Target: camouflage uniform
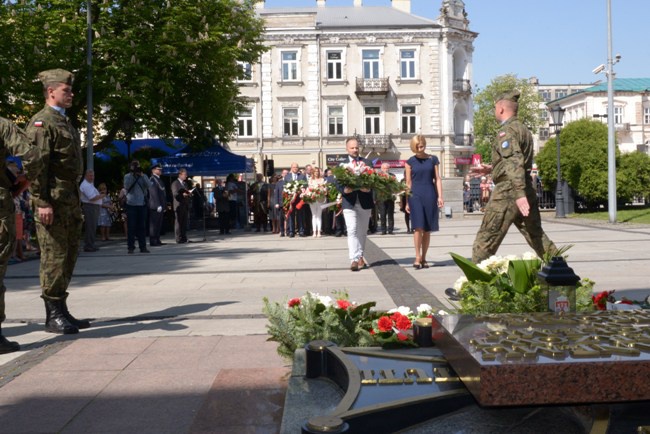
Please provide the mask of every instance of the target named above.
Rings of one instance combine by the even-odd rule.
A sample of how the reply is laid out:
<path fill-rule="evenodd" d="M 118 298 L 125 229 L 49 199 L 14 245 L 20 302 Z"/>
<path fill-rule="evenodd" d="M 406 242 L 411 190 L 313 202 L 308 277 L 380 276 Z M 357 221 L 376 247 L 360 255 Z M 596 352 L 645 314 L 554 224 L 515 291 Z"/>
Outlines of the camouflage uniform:
<path fill-rule="evenodd" d="M 43 225 L 35 212 L 36 229 L 41 251 L 40 281 L 43 291 L 42 297 L 47 300 L 63 300 L 67 295 L 66 291 L 71 280 L 79 249 L 82 220 L 79 190 L 78 186 L 83 174 L 83 162 L 79 132 L 72 125 L 69 119 L 50 106 L 47 105 L 30 120 L 26 132 L 34 142 L 44 153 L 44 169 L 31 186 L 32 202 L 35 207 L 52 207 L 54 211 L 54 219 L 51 225 Z"/>
<path fill-rule="evenodd" d="M 529 244 L 541 258 L 549 250 L 555 250 L 555 246 L 542 229 L 535 188 L 532 183 L 531 172 L 533 160 L 533 137 L 526 127 L 514 116 L 502 123 L 496 142 L 492 145 L 492 174 L 495 187 L 488 203 L 482 223 L 473 245 L 472 261 L 478 263 L 495 254 L 506 235 L 510 226 L 514 223 Z M 514 201 L 524 196 L 528 199 L 530 210 L 528 217 L 523 217 Z"/>
<path fill-rule="evenodd" d="M 7 267 L 7 263 L 14 249 L 16 234 L 14 201 L 10 189 L 12 184 L 5 170 L 7 156 L 12 155 L 20 157 L 22 161 L 24 171 L 27 179 L 33 179 L 42 168 L 41 153 L 39 149 L 33 146 L 23 131 L 4 118 L 0 118 L 0 324 L 5 320 L 5 309 L 4 296 L 6 289 L 3 281 Z M 9 351 L 3 351 L 1 346 L 0 353 Z M 15 343 L 16 351 L 19 347 Z"/>

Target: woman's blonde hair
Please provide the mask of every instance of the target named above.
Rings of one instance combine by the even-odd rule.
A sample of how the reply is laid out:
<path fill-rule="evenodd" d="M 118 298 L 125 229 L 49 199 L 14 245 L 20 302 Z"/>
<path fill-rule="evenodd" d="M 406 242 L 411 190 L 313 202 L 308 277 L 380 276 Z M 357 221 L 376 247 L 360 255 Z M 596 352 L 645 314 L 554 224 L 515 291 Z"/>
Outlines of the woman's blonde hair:
<path fill-rule="evenodd" d="M 413 153 L 417 153 L 417 145 L 421 143 L 422 144 L 426 147 L 426 140 L 424 136 L 422 135 L 416 135 L 414 136 L 413 136 L 410 142 L 410 148 Z"/>

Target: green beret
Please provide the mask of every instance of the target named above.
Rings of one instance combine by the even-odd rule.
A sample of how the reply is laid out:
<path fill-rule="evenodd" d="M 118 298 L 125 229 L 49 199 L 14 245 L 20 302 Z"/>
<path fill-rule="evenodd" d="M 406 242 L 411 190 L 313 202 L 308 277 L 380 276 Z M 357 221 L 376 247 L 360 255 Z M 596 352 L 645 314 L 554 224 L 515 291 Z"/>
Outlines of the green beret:
<path fill-rule="evenodd" d="M 50 70 L 43 71 L 38 74 L 38 78 L 44 85 L 50 83 L 64 83 L 72 86 L 74 75 L 70 72 L 63 69 L 52 69 Z"/>
<path fill-rule="evenodd" d="M 517 90 L 510 90 L 512 91 L 505 92 L 501 94 L 496 98 L 495 102 L 501 101 L 504 100 L 510 101 L 515 103 L 519 103 L 518 102 L 520 96 L 520 92 Z"/>

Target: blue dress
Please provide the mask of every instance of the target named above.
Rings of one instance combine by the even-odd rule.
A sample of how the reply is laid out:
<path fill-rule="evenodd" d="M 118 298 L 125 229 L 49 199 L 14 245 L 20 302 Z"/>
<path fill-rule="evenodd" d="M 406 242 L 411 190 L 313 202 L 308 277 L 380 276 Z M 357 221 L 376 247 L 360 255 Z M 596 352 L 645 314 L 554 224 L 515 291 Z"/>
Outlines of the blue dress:
<path fill-rule="evenodd" d="M 435 166 L 440 164 L 437 156 L 431 156 L 425 159 L 421 159 L 413 156 L 406 162 L 411 168 L 411 194 L 408 199 L 410 211 L 411 229 L 422 229 L 429 232 L 439 230 L 439 224 L 438 220 L 439 213 L 437 203 L 438 197 L 436 188 L 434 183 L 435 175 Z"/>

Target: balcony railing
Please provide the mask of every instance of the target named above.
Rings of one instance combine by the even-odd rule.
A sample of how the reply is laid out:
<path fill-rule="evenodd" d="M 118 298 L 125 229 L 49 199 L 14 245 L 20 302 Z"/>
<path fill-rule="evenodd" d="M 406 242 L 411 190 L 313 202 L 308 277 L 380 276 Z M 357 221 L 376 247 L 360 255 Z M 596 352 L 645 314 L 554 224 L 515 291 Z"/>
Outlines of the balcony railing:
<path fill-rule="evenodd" d="M 377 78 L 373 79 L 363 78 L 356 78 L 356 93 L 359 95 L 384 95 L 388 94 L 389 88 L 389 78 Z"/>
<path fill-rule="evenodd" d="M 360 146 L 367 149 L 381 149 L 385 150 L 389 148 L 391 144 L 391 135 L 358 135 L 356 136 Z"/>
<path fill-rule="evenodd" d="M 471 92 L 471 85 L 470 80 L 464 79 L 455 79 L 453 83 L 453 91 L 456 92 Z"/>

